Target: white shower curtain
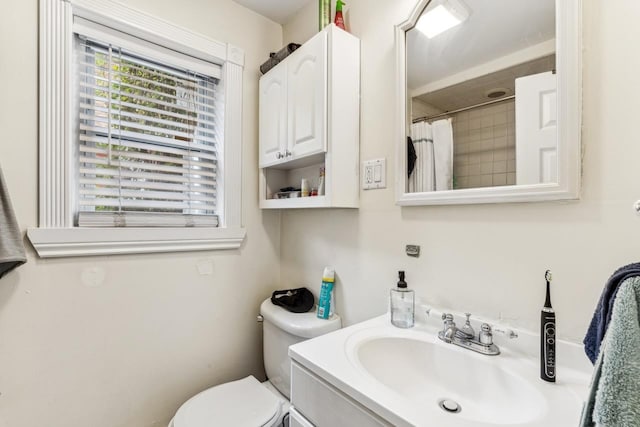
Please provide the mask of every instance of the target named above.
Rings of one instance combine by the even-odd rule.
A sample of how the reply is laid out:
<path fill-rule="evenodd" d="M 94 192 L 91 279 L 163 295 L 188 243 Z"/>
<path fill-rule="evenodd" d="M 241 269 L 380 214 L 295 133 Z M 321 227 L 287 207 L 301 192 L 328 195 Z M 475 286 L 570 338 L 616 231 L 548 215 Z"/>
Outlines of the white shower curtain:
<path fill-rule="evenodd" d="M 424 192 L 438 190 L 452 190 L 453 162 L 453 143 L 452 118 L 435 121 L 431 124 L 425 121 L 411 124 L 411 136 L 417 156 L 415 167 L 413 172 L 409 179 L 409 192 Z"/>
<path fill-rule="evenodd" d="M 416 154 L 416 161 L 414 170 L 409 180 L 409 192 L 415 192 L 433 191 L 435 187 L 435 180 L 433 164 L 434 162 L 434 155 L 432 133 L 432 125 L 424 121 L 412 124 L 411 129 L 411 136 L 414 146 Z"/>

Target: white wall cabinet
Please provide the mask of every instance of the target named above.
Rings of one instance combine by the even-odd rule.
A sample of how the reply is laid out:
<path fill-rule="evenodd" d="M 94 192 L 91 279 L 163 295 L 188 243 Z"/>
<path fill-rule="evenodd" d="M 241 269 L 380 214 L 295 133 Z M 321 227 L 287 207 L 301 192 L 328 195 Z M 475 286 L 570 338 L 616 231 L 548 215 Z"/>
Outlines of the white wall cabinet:
<path fill-rule="evenodd" d="M 333 25 L 329 25 L 261 78 L 259 84 L 259 134 L 260 208 L 359 207 L 359 177 L 360 43 L 357 38 Z M 311 188 L 318 187 L 321 167 L 325 169 L 325 194 L 320 196 L 278 199 L 277 194 L 282 187 L 300 188 L 302 178 L 307 179 Z"/>
<path fill-rule="evenodd" d="M 327 105 L 327 75 L 326 71 L 327 55 L 327 32 L 322 32 L 298 49 L 293 55 L 271 70 L 260 79 L 260 167 L 267 167 L 287 162 L 314 154 L 326 151 L 325 129 Z"/>
<path fill-rule="evenodd" d="M 280 163 L 284 155 L 283 153 L 288 149 L 287 142 L 287 86 L 286 66 L 279 64 L 260 79 L 259 88 L 259 99 L 260 121 L 259 127 L 260 143 L 260 166 Z"/>
<path fill-rule="evenodd" d="M 292 159 L 294 159 L 326 151 L 325 127 L 327 112 L 327 32 L 322 32 L 299 48 L 298 54 L 293 56 L 287 65 L 288 88 L 287 92 L 288 108 L 288 141 Z"/>

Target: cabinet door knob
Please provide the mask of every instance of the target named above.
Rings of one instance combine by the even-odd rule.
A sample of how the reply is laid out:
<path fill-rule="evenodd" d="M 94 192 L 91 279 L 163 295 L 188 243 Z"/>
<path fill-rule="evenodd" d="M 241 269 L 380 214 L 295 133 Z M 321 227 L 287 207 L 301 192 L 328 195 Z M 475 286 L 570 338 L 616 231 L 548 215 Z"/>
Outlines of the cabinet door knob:
<path fill-rule="evenodd" d="M 279 159 L 283 158 L 284 157 L 282 153 L 280 152 L 279 151 L 276 155 L 276 158 Z"/>
<path fill-rule="evenodd" d="M 287 157 L 292 156 L 292 152 L 288 150 L 285 151 L 285 156 Z"/>

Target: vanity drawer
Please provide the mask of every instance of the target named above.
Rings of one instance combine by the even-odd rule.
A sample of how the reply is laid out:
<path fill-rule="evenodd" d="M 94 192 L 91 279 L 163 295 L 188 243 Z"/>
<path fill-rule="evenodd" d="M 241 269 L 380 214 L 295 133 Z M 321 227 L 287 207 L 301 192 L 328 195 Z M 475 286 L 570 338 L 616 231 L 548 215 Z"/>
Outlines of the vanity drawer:
<path fill-rule="evenodd" d="M 393 426 L 377 416 L 361 405 L 345 395 L 294 361 L 292 361 L 291 402 L 297 412 L 301 414 L 316 427 L 390 427 Z"/>
<path fill-rule="evenodd" d="M 290 410 L 289 415 L 289 427 L 314 427 L 311 423 L 304 418 L 293 406 Z"/>

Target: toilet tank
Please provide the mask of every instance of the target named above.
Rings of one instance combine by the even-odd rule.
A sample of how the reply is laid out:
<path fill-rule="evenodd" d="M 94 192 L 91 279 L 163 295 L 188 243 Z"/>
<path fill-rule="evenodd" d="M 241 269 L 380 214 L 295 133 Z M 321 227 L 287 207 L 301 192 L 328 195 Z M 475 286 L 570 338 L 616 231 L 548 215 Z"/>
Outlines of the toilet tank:
<path fill-rule="evenodd" d="M 341 320 L 338 314 L 329 319 L 320 319 L 316 317 L 315 311 L 306 313 L 293 313 L 273 304 L 269 298 L 261 304 L 260 313 L 263 317 L 263 351 L 265 371 L 270 382 L 286 397 L 290 399 L 290 360 L 288 354 L 288 347 L 294 344 L 341 328 Z"/>

